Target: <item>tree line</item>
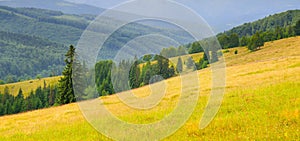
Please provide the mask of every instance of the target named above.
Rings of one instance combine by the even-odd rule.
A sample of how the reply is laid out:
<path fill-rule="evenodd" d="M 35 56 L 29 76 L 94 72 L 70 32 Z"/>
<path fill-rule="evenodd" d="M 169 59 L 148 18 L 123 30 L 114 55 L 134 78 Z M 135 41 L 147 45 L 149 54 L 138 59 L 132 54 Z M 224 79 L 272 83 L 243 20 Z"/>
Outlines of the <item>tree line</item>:
<path fill-rule="evenodd" d="M 22 89 L 20 89 L 17 96 L 13 96 L 13 95 L 9 93 L 9 88 L 5 86 L 4 93 L 0 93 L 0 116 L 5 115 L 15 114 L 39 109 L 45 108 L 53 106 L 56 102 L 55 101 L 56 95 L 58 90 L 56 86 L 52 86 L 48 85 L 44 82 L 44 86 L 42 87 L 38 87 L 35 91 L 31 91 L 29 95 L 30 96 L 24 97 Z"/>
<path fill-rule="evenodd" d="M 97 90 L 100 97 L 101 96 L 110 95 L 119 92 L 141 87 L 148 84 L 157 82 L 163 79 L 166 79 L 177 75 L 177 72 L 173 64 L 168 59 L 158 55 L 150 57 L 154 59 L 148 59 L 146 62 L 141 60 L 142 59 L 135 58 L 134 61 L 123 60 L 117 65 L 110 60 L 106 60 L 98 62 L 95 66 L 95 74 Z M 142 58 L 146 58 L 152 55 L 147 55 Z"/>
<path fill-rule="evenodd" d="M 249 50 L 254 51 L 258 49 L 265 44 L 263 43 L 265 42 L 272 41 L 295 36 L 299 36 L 300 34 L 300 20 L 298 20 L 295 25 L 287 25 L 283 27 L 277 26 L 276 28 L 265 31 L 261 30 L 255 30 L 257 31 L 253 34 L 249 34 L 241 36 L 240 37 L 237 33 L 231 32 L 230 32 L 229 36 L 227 32 L 226 32 L 217 36 L 220 43 L 223 49 L 231 48 L 241 46 L 247 46 Z"/>
<path fill-rule="evenodd" d="M 213 51 L 205 50 L 207 51 L 199 61 L 194 61 L 192 57 L 182 57 L 176 55 L 183 55 L 183 54 L 178 53 L 182 49 L 170 47 L 162 50 L 161 54 L 168 53 L 166 52 L 171 51 L 175 54 L 170 54 L 166 57 L 162 55 L 146 55 L 140 58 L 135 57 L 133 61 L 123 60 L 116 64 L 111 60 L 107 60 L 99 61 L 95 66 L 95 79 L 98 96 L 104 96 L 140 87 L 173 77 L 178 76 L 179 74 L 202 69 L 208 67 L 209 63 L 213 63 L 218 61 L 217 51 Z M 169 57 L 173 57 L 177 56 L 177 63 L 170 62 Z"/>

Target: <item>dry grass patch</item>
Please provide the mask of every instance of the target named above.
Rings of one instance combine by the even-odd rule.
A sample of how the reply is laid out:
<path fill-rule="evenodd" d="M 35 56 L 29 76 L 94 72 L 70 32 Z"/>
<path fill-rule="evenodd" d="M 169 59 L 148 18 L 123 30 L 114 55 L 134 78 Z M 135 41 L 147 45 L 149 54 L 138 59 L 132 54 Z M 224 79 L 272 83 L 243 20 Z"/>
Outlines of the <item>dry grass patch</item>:
<path fill-rule="evenodd" d="M 60 76 L 56 77 L 53 77 L 38 79 L 26 81 L 15 83 L 10 84 L 0 85 L 0 91 L 3 95 L 5 87 L 8 87 L 10 93 L 16 96 L 21 88 L 25 97 L 29 95 L 31 91 L 35 91 L 38 87 L 44 87 L 44 82 L 46 82 L 47 86 L 49 85 L 53 86 L 53 85 L 57 84 L 57 83 L 60 78 Z"/>

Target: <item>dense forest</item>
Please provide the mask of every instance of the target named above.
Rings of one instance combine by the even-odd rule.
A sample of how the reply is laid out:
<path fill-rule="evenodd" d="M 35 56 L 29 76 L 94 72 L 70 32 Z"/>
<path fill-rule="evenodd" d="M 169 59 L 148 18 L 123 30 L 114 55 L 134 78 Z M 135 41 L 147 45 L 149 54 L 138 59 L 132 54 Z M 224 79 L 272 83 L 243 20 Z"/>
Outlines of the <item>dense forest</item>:
<path fill-rule="evenodd" d="M 135 58 L 133 61 L 123 60 L 117 64 L 110 60 L 106 60 L 98 62 L 95 66 L 95 80 L 97 89 L 99 96 L 111 95 L 112 94 L 140 87 L 157 82 L 186 73 L 206 68 L 209 64 L 209 62 L 213 62 L 213 58 L 208 55 L 204 54 L 200 60 L 195 62 L 190 56 L 185 59 L 181 57 L 177 57 L 177 63 L 173 64 L 169 59 L 170 58 L 160 55 L 146 55 L 140 58 Z M 214 62 L 218 61 L 216 59 Z"/>
<path fill-rule="evenodd" d="M 55 104 L 55 100 L 57 91 L 57 87 L 48 85 L 44 82 L 44 86 L 43 87 L 39 87 L 34 91 L 32 91 L 28 97 L 24 97 L 23 94 L 22 89 L 20 89 L 18 95 L 14 97 L 14 96 L 9 93 L 9 90 L 6 86 L 4 93 L 0 93 L 0 116 L 5 115 L 14 114 L 22 112 L 25 112 L 33 110 L 45 108 L 53 106 Z"/>
<path fill-rule="evenodd" d="M 250 23 L 246 23 L 240 26 L 238 26 L 228 31 L 226 31 L 223 33 L 222 34 L 230 35 L 234 33 L 238 35 L 239 37 L 248 36 L 254 35 L 256 32 L 261 32 L 272 31 L 276 30 L 277 27 L 285 28 L 289 26 L 295 26 L 297 21 L 299 21 L 300 19 L 300 10 L 291 10 L 277 14 L 271 15 L 264 18 Z"/>
<path fill-rule="evenodd" d="M 110 95 L 111 94 L 136 88 L 153 83 L 172 77 L 177 75 L 178 73 L 173 64 L 171 64 L 167 58 L 157 55 L 152 59 L 144 62 L 139 59 L 135 58 L 133 62 L 131 61 L 127 61 L 123 60 L 117 65 L 110 60 L 98 62 L 95 67 L 95 74 L 97 90 L 100 96 Z M 161 76 L 162 78 L 156 76 Z M 147 57 L 148 55 L 144 56 Z"/>
<path fill-rule="evenodd" d="M 66 45 L 56 43 L 37 37 L 19 34 L 0 31 L 0 59 L 0 83 L 11 83 L 19 81 L 26 80 L 38 77 L 44 77 L 55 76 L 60 75 L 64 65 L 63 61 L 66 48 Z"/>
<path fill-rule="evenodd" d="M 229 48 L 240 46 L 247 46 L 251 51 L 255 50 L 258 46 L 262 46 L 264 41 L 265 42 L 272 41 L 285 38 L 291 37 L 296 35 L 300 35 L 297 32 L 298 27 L 297 26 L 300 20 L 300 10 L 292 10 L 269 16 L 254 22 L 250 23 L 246 23 L 240 26 L 234 28 L 228 31 L 226 31 L 217 35 L 219 41 L 221 45 L 224 49 Z"/>
<path fill-rule="evenodd" d="M 238 26 L 230 30 L 218 34 L 217 37 L 221 46 L 223 49 L 232 48 L 240 46 L 247 46 L 251 51 L 256 50 L 260 46 L 262 46 L 264 42 L 272 41 L 276 40 L 295 36 L 299 35 L 300 10 L 292 10 L 284 12 L 278 14 L 272 15 L 251 23 L 246 23 L 240 26 Z M 201 41 L 197 41 L 183 46 L 188 49 L 189 53 L 203 52 L 202 46 L 200 45 L 204 43 Z M 172 52 L 166 52 L 163 54 L 168 54 Z"/>

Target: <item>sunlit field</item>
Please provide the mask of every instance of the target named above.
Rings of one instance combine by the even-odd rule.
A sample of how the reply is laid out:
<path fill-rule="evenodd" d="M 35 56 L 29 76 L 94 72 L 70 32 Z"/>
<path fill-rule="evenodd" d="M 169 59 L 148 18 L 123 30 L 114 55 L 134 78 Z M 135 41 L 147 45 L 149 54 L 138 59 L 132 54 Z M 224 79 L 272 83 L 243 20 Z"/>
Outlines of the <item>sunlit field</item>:
<path fill-rule="evenodd" d="M 46 83 L 47 86 L 52 86 L 56 84 L 60 78 L 61 77 L 53 77 L 49 78 L 45 78 L 32 80 L 26 81 L 15 83 L 10 84 L 0 85 L 0 92 L 3 93 L 4 93 L 6 86 L 9 90 L 10 94 L 17 95 L 21 87 L 24 96 L 28 96 L 29 95 L 31 91 L 35 91 L 38 87 L 44 87 L 44 83 Z"/>
<path fill-rule="evenodd" d="M 300 37 L 290 38 L 267 43 L 259 50 L 255 52 L 250 52 L 244 47 L 229 49 L 224 55 L 227 66 L 226 71 L 226 90 L 222 105 L 217 115 L 208 127 L 202 130 L 199 129 L 199 123 L 208 100 L 211 88 L 211 72 L 209 67 L 198 72 L 200 86 L 200 96 L 196 107 L 192 115 L 186 123 L 174 134 L 164 140 L 179 140 L 296 140 L 300 138 L 300 75 Z M 23 140 L 41 141 L 48 140 L 54 141 L 67 140 L 73 141 L 76 140 L 111 140 L 100 134 L 86 121 L 77 104 L 70 104 L 68 105 L 14 115 L 0 117 L 0 140 L 18 141 Z M 101 98 L 104 102 L 105 106 L 120 119 L 132 123 L 142 124 L 151 123 L 163 119 L 165 115 L 171 113 L 174 108 L 177 104 L 180 96 L 181 88 L 186 86 L 180 84 L 183 77 L 174 77 L 163 82 L 168 85 L 165 95 L 158 106 L 147 111 L 140 111 L 131 109 L 120 101 L 116 95 Z M 149 85 L 132 91 L 139 97 L 144 97 L 151 94 Z M 25 88 L 33 89 L 44 82 L 40 80 L 42 83 L 22 86 L 30 82 L 17 83 L 21 85 L 11 84 L 15 89 L 20 87 L 28 92 Z M 194 54 L 192 58 L 200 58 L 203 54 Z M 125 137 L 127 133 L 119 133 Z M 235 50 L 238 50 L 238 54 L 234 54 Z M 59 79 L 54 77 L 53 82 Z M 45 81 L 50 84 L 53 81 Z M 4 86 L 0 86 L 1 92 Z"/>

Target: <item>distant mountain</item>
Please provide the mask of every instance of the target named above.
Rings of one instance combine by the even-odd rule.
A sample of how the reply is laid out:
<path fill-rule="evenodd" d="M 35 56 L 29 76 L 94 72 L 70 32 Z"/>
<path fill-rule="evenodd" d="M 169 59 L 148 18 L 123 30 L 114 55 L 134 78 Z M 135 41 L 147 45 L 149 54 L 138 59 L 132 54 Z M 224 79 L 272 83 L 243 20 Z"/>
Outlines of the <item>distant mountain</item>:
<path fill-rule="evenodd" d="M 241 38 L 241 36 L 252 35 L 256 33 L 258 31 L 262 31 L 262 32 L 274 30 L 278 27 L 283 28 L 287 27 L 288 26 L 294 26 L 299 19 L 300 21 L 300 10 L 291 10 L 284 12 L 268 16 L 264 18 L 253 22 L 247 23 L 244 24 L 233 28 L 232 29 L 225 32 L 224 33 L 228 35 L 232 34 L 230 33 L 235 33 L 239 35 Z"/>
<path fill-rule="evenodd" d="M 70 14 L 77 14 L 79 15 L 84 14 L 88 14 L 97 15 L 104 11 L 104 9 L 88 5 L 83 4 L 79 4 L 73 3 L 67 1 L 61 0 L 2 0 L 1 2 L 0 0 L 0 5 L 4 6 L 15 7 L 20 7 L 35 8 L 46 9 L 50 10 L 59 11 Z"/>
<path fill-rule="evenodd" d="M 75 44 L 79 39 L 83 31 L 89 23 L 89 17 L 80 16 L 72 15 L 67 15 L 60 12 L 47 10 L 28 8 L 14 8 L 0 6 L 0 31 L 5 31 L 14 33 L 23 34 L 40 37 L 46 39 L 53 41 L 51 42 L 56 42 L 64 44 Z"/>
<path fill-rule="evenodd" d="M 0 79 L 4 79 L 9 74 L 14 75 L 18 78 L 35 77 L 37 74 L 52 75 L 51 68 L 62 68 L 63 64 L 63 55 L 67 50 L 67 46 L 71 44 L 76 45 L 82 34 L 91 21 L 95 20 L 95 16 L 91 15 L 81 15 L 67 14 L 57 11 L 32 8 L 13 8 L 4 6 L 0 6 L 0 32 L 4 34 L 0 34 L 0 46 L 2 55 L 0 55 L 0 64 L 1 68 L 0 75 Z M 192 42 L 187 33 L 181 30 L 173 29 L 163 29 L 153 26 L 145 25 L 141 23 L 131 23 L 119 29 L 112 34 L 105 44 L 103 50 L 98 54 L 104 59 L 111 59 L 122 47 L 135 38 L 141 36 L 151 34 L 161 34 L 172 38 L 182 44 L 185 43 Z M 107 35 L 107 30 L 113 28 L 114 23 L 120 22 L 111 18 L 105 18 L 101 27 L 96 29 L 99 36 L 103 37 Z M 157 44 L 161 44 L 160 40 L 156 40 Z M 29 45 L 25 41 L 34 43 Z M 22 52 L 26 53 L 26 55 L 22 55 Z M 30 55 L 30 53 L 34 53 L 35 55 Z M 51 59 L 46 59 L 45 57 L 49 57 Z M 37 48 L 37 52 L 33 51 Z M 22 67 L 18 67 L 19 63 Z M 19 55 L 14 56 L 14 53 Z M 55 60 L 53 56 L 57 57 Z M 55 52 L 56 49 L 59 52 Z"/>
<path fill-rule="evenodd" d="M 77 15 L 65 14 L 61 12 L 49 10 L 40 9 L 32 8 L 13 8 L 4 6 L 0 6 L 0 31 L 4 31 L 21 34 L 26 34 L 35 36 L 47 39 L 52 41 L 57 42 L 68 45 L 71 44 L 76 44 L 80 37 L 82 33 L 86 28 L 90 22 L 94 20 L 96 16 L 90 15 Z M 162 34 L 165 34 L 169 37 L 174 37 L 177 41 L 186 43 L 191 41 L 187 39 L 186 34 L 182 33 L 185 31 L 174 29 L 166 29 L 159 27 L 141 23 L 132 23 L 123 27 L 124 31 L 118 30 L 118 31 L 122 32 L 130 34 L 119 38 L 126 38 L 135 33 L 148 33 L 163 31 L 168 31 Z M 101 25 L 102 29 L 97 29 L 97 33 L 105 35 L 107 30 L 113 28 L 114 23 L 120 22 L 112 18 L 106 17 Z"/>

